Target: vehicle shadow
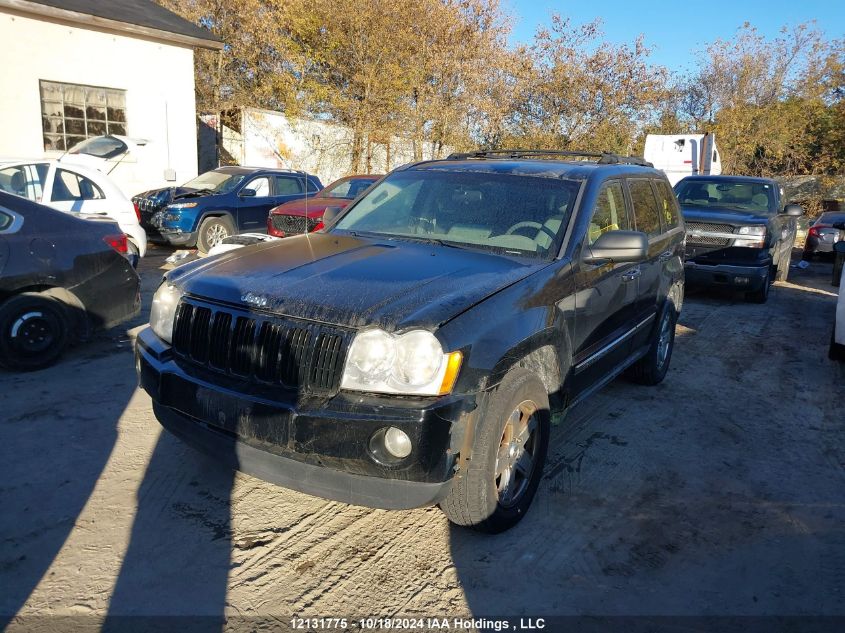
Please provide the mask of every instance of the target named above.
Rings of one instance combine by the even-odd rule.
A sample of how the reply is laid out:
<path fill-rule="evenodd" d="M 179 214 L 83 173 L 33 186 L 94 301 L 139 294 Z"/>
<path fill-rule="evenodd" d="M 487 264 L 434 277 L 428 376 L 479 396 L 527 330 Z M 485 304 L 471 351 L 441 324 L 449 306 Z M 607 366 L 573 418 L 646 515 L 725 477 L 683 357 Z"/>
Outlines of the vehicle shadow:
<path fill-rule="evenodd" d="M 167 430 L 162 428 L 137 494 L 137 507 L 126 552 L 109 603 L 103 630 L 117 632 L 179 629 L 194 632 L 223 630 L 233 615 L 226 613 L 229 574 L 232 564 L 232 494 L 236 473 L 230 467 L 239 463 L 234 433 L 212 431 L 191 423 L 183 433 L 213 433 L 217 440 L 213 458 L 196 450 Z M 226 417 L 223 411 L 207 411 L 213 422 Z M 232 420 L 238 429 L 251 423 L 249 417 Z M 151 411 L 147 423 L 160 427 Z M 192 401 L 183 410 L 192 412 L 197 410 Z M 180 409 L 177 396 L 168 406 Z M 186 392 L 185 398 L 200 397 Z M 246 289 L 236 288 L 241 295 Z"/>
<path fill-rule="evenodd" d="M 62 549 L 98 482 L 115 446 L 118 422 L 135 390 L 136 380 L 130 364 L 115 371 L 114 357 L 119 354 L 131 359 L 129 338 L 119 327 L 98 336 L 91 342 L 71 349 L 59 363 L 47 369 L 29 373 L 0 372 L 0 480 L 0 537 L 2 544 L 0 555 L 0 630 L 16 615 L 45 576 Z"/>
<path fill-rule="evenodd" d="M 179 630 L 198 631 L 220 631 L 223 625 L 232 542 L 230 499 L 234 476 L 233 472 L 198 453 L 162 429 L 138 491 L 137 506 L 129 542 L 109 604 L 107 617 L 103 627 L 104 631 L 148 630 L 159 626 L 161 631 L 172 629 L 177 616 Z"/>
<path fill-rule="evenodd" d="M 656 387 L 643 387 L 618 379 L 571 411 L 553 427 L 548 458 L 537 497 L 525 518 L 509 532 L 488 536 L 450 525 L 450 554 L 472 618 L 506 618 L 511 626 L 544 616 L 546 630 L 711 630 L 721 623 L 704 621 L 703 616 L 765 616 L 791 614 L 841 615 L 841 549 L 845 543 L 845 489 L 842 485 L 842 457 L 845 453 L 845 421 L 834 397 L 818 397 L 841 390 L 842 369 L 826 359 L 827 334 L 834 303 L 826 270 L 805 269 L 778 286 L 766 305 L 752 305 L 708 293 L 687 295 L 688 329 L 679 324 L 672 364 L 666 380 Z M 780 623 L 736 620 L 734 630 L 777 628 Z M 825 336 L 807 337 L 806 332 L 822 332 Z M 676 621 L 659 616 L 687 616 Z"/>

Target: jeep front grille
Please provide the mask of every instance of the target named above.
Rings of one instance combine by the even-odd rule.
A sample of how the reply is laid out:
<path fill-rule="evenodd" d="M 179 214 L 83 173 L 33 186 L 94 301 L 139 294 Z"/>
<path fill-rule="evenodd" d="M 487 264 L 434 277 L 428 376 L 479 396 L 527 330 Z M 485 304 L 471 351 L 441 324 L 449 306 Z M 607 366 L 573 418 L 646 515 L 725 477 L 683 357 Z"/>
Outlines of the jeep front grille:
<path fill-rule="evenodd" d="M 180 360 L 233 377 L 253 379 L 265 383 L 277 384 L 302 393 L 332 395 L 338 391 L 348 339 L 351 333 L 330 326 L 278 317 L 244 313 L 231 309 L 195 303 L 193 299 L 184 299 L 178 307 L 175 318 L 172 343 L 174 352 Z"/>
<path fill-rule="evenodd" d="M 708 246 L 728 246 L 731 240 L 726 238 L 698 235 L 694 235 L 695 231 L 722 233 L 734 233 L 734 226 L 727 224 L 704 223 L 694 222 L 686 222 L 686 240 L 687 244 Z"/>

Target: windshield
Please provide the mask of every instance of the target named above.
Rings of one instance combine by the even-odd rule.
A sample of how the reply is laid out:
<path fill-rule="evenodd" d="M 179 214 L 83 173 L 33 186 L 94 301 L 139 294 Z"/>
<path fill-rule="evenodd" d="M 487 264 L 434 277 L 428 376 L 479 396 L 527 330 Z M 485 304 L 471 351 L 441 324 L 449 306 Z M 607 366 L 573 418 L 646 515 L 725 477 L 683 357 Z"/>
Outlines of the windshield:
<path fill-rule="evenodd" d="M 93 156 L 104 159 L 110 159 L 115 157 L 128 151 L 128 146 L 121 140 L 112 136 L 99 136 L 90 138 L 74 146 L 69 151 L 69 155 L 84 154 Z"/>
<path fill-rule="evenodd" d="M 770 213 L 775 212 L 774 186 L 768 183 L 696 179 L 679 182 L 676 186 L 676 194 L 680 204 L 687 206 L 729 208 L 747 211 Z"/>
<path fill-rule="evenodd" d="M 219 171 L 210 171 L 204 173 L 183 185 L 183 187 L 215 193 L 226 193 L 234 189 L 245 178 L 245 174 L 235 174 Z"/>
<path fill-rule="evenodd" d="M 519 176 L 509 174 L 413 170 L 398 172 L 388 177 L 364 196 L 338 221 L 333 230 L 355 233 L 367 233 L 470 247 L 506 254 L 547 257 L 557 251 L 579 188 L 580 182 L 544 177 Z"/>
<path fill-rule="evenodd" d="M 336 182 L 328 187 L 320 193 L 320 197 L 327 197 L 345 199 L 353 199 L 365 190 L 377 180 L 370 178 L 351 178 Z"/>

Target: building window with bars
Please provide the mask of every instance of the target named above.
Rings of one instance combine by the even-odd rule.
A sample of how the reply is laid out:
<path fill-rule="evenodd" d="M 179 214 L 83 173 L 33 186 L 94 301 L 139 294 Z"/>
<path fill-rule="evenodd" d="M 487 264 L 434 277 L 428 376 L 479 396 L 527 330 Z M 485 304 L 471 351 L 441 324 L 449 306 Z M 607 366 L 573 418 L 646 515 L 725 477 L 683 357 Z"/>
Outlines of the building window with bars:
<path fill-rule="evenodd" d="M 109 134 L 126 135 L 126 90 L 55 82 L 40 80 L 40 88 L 44 150 L 64 151 L 91 137 Z"/>

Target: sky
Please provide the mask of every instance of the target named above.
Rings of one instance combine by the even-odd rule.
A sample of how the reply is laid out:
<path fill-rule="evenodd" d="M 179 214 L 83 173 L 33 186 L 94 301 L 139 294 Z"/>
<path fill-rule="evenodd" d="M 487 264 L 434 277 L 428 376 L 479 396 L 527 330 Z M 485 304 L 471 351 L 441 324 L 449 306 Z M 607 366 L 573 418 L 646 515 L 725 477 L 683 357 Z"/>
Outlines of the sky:
<path fill-rule="evenodd" d="M 550 17 L 553 12 L 572 19 L 574 24 L 583 24 L 598 17 L 602 19 L 602 29 L 607 40 L 617 43 L 631 43 L 640 34 L 644 35 L 646 44 L 653 49 L 651 60 L 676 72 L 690 71 L 695 65 L 696 52 L 717 38 L 728 39 L 747 20 L 767 39 L 777 36 L 781 27 L 811 20 L 831 39 L 842 39 L 845 35 L 845 0 L 710 0 L 705 2 L 645 0 L 604 0 L 600 1 L 570 0 L 503 0 L 503 6 L 513 17 L 513 28 L 510 39 L 511 44 L 529 43 L 538 24 L 550 24 Z"/>

